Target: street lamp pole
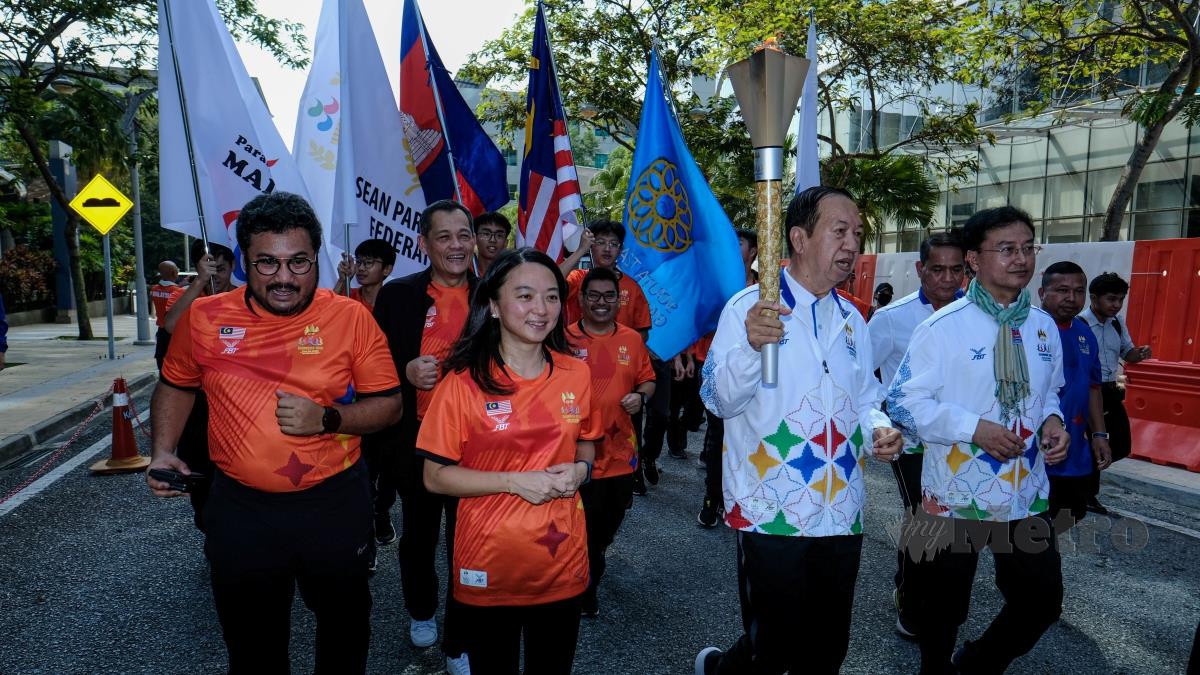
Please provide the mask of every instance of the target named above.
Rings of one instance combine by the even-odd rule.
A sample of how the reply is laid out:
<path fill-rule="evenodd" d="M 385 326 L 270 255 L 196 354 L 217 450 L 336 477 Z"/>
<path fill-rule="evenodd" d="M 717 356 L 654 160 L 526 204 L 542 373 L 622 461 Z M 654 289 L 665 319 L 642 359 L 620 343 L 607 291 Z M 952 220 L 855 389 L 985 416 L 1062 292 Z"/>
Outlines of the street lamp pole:
<path fill-rule="evenodd" d="M 136 93 L 126 92 L 126 107 L 122 122 L 123 129 L 129 140 L 129 155 L 132 195 L 132 217 L 135 255 L 135 279 L 137 330 L 135 345 L 150 345 L 155 343 L 150 334 L 148 309 L 149 299 L 146 281 L 143 245 L 140 193 L 139 166 L 137 155 L 138 150 L 136 112 L 145 98 L 152 94 L 154 90 L 150 89 Z"/>

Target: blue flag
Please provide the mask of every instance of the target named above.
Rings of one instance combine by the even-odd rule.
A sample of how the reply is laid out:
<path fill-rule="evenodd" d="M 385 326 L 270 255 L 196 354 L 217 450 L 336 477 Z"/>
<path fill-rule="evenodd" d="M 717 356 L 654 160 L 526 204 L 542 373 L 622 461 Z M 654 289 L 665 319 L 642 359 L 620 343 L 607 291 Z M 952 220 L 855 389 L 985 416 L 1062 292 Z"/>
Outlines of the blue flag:
<path fill-rule="evenodd" d="M 639 283 L 649 304 L 653 321 L 647 345 L 661 359 L 671 358 L 716 328 L 720 312 L 728 299 L 745 287 L 745 274 L 735 231 L 688 149 L 666 93 L 656 52 L 652 51 L 643 106 L 624 210 L 624 222 L 628 235 L 618 266 Z"/>

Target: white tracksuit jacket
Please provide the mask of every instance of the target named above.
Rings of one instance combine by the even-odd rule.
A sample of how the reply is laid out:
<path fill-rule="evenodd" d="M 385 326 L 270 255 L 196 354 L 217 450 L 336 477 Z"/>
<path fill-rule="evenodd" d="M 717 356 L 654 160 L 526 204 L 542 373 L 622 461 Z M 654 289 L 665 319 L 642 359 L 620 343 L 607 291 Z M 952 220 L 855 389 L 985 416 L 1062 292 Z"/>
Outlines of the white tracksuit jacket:
<path fill-rule="evenodd" d="M 829 536 L 861 533 L 865 489 L 862 474 L 865 454 L 871 452 L 873 428 L 891 428 L 888 418 L 878 409 L 884 389 L 873 375 L 874 365 L 866 325 L 858 311 L 831 292 L 819 300 L 784 273 L 780 294 L 794 312 L 782 318 L 786 332 L 779 348 L 779 384 L 772 389 L 761 386 L 761 355 L 749 346 L 744 322 L 748 311 L 760 297 L 757 284 L 738 293 L 725 306 L 703 371 L 702 398 L 708 410 L 725 419 L 723 462 L 723 493 L 727 524 L 734 529 L 786 536 Z"/>

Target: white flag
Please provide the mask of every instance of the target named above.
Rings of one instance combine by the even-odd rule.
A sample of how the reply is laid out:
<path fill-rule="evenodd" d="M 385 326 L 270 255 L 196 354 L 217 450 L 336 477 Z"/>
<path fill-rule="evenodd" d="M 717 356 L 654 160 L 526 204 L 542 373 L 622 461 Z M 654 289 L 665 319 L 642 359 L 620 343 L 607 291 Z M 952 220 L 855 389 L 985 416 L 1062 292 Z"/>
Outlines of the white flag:
<path fill-rule="evenodd" d="M 159 0 L 159 80 L 160 202 L 162 227 L 200 238 L 199 216 L 180 100 L 186 100 L 191 143 L 208 240 L 235 251 L 234 282 L 242 284 L 247 280 L 236 238 L 236 217 L 245 203 L 262 192 L 287 191 L 308 197 L 305 184 L 273 121 L 264 101 L 248 74 L 213 0 Z M 321 286 L 331 287 L 337 276 L 336 259 L 326 232 L 320 256 Z M 167 20 L 166 9 L 170 9 L 170 25 Z"/>
<path fill-rule="evenodd" d="M 818 151 L 818 122 L 817 41 L 815 21 L 810 11 L 806 56 L 810 63 L 802 92 L 797 144 L 796 174 L 797 178 L 795 192 L 797 194 L 810 187 L 821 185 Z"/>
<path fill-rule="evenodd" d="M 351 252 L 363 239 L 384 239 L 396 249 L 397 257 L 393 277 L 407 275 L 425 268 L 429 262 L 417 245 L 420 213 L 426 205 L 378 44 L 361 0 L 325 0 L 319 21 L 313 61 L 298 112 L 293 152 L 319 215 L 329 226 L 334 242 Z"/>

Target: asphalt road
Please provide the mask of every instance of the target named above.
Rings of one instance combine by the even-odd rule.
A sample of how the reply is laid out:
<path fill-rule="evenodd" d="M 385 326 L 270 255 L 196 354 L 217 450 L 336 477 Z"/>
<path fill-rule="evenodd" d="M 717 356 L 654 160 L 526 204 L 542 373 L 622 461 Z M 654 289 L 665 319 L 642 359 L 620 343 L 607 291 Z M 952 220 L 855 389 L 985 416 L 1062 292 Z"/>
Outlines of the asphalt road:
<path fill-rule="evenodd" d="M 93 477 L 80 466 L 0 520 L 0 673 L 214 673 L 224 671 L 224 651 L 208 586 L 201 537 L 194 529 L 186 500 L 158 500 L 148 492 L 140 475 Z M 702 530 L 694 520 L 702 490 L 702 470 L 693 462 L 663 457 L 663 482 L 635 503 L 610 553 L 608 572 L 600 592 L 601 616 L 583 622 L 576 660 L 576 673 L 650 675 L 691 673 L 695 652 L 707 645 L 728 646 L 740 633 L 732 532 L 725 528 Z M 1062 542 L 1066 597 L 1061 621 L 1047 632 L 1034 650 L 1011 666 L 1012 673 L 1183 673 L 1200 609 L 1200 539 L 1168 528 L 1127 520 L 1089 517 L 1082 542 Z M 895 561 L 892 541 L 900 515 L 899 498 L 886 466 L 868 463 L 868 504 L 862 564 L 859 571 L 850 648 L 844 673 L 914 673 L 920 664 L 916 647 L 894 636 L 891 587 Z M 370 672 L 412 674 L 441 672 L 443 662 L 437 649 L 417 650 L 409 645 L 394 544 L 381 549 L 379 571 L 372 581 L 374 600 Z M 1110 505 L 1191 531 L 1196 529 L 1200 513 L 1106 485 L 1102 499 Z M 969 621 L 959 638 L 976 638 L 1001 606 L 988 553 L 980 561 Z M 291 652 L 296 672 L 312 671 L 312 616 L 296 601 Z M 34 455 L 0 470 L 0 498 L 7 494 L 44 461 Z M 59 460 L 65 460 L 109 433 L 109 416 L 103 413 Z M 697 454 L 702 434 L 691 434 L 689 455 Z M 798 649 L 821 649 L 821 645 L 797 645 Z"/>

